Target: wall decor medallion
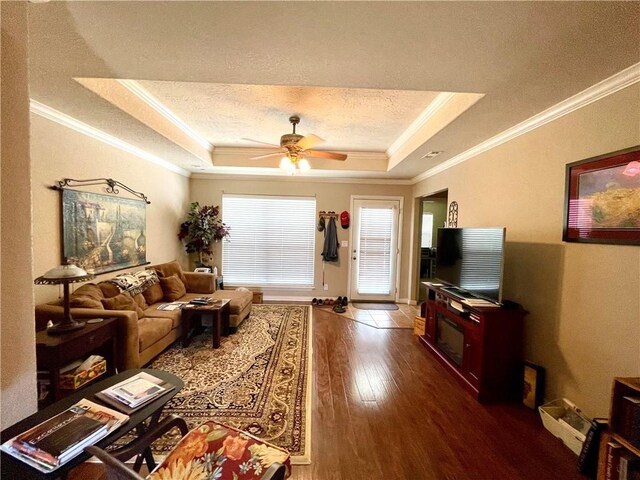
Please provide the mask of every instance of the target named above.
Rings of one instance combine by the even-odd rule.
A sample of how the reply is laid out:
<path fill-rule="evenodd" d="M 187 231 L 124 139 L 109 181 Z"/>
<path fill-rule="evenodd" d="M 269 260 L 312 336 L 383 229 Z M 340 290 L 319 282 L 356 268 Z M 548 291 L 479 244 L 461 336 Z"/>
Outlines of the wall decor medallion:
<path fill-rule="evenodd" d="M 145 196 L 111 180 L 112 184 L 108 183 L 107 191 L 118 194 L 116 183 L 142 199 L 121 198 L 116 196 L 75 190 L 66 188 L 70 179 L 66 179 L 53 188 L 61 191 L 62 205 L 62 217 L 63 263 L 71 262 L 94 274 L 104 273 L 131 267 L 147 264 L 146 257 L 146 204 L 150 203 Z M 78 186 L 87 181 L 78 181 Z"/>
<path fill-rule="evenodd" d="M 630 148 L 571 163 L 566 166 L 566 181 L 563 240 L 569 242 L 600 243 L 640 245 L 640 145 Z"/>
<path fill-rule="evenodd" d="M 453 227 L 453 228 L 457 227 L 458 219 L 458 211 L 459 209 L 457 201 L 453 201 L 449 204 L 448 219 L 447 226 L 449 227 Z"/>

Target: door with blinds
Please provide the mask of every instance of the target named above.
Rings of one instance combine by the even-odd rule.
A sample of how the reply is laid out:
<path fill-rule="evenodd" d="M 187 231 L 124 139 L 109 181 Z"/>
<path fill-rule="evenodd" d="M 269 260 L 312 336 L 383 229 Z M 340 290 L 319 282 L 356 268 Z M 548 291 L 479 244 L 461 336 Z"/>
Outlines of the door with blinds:
<path fill-rule="evenodd" d="M 359 199 L 353 199 L 353 229 L 352 236 L 350 296 L 352 300 L 395 301 L 397 297 L 396 287 L 397 277 L 399 221 L 401 205 L 400 200 L 394 199 Z"/>

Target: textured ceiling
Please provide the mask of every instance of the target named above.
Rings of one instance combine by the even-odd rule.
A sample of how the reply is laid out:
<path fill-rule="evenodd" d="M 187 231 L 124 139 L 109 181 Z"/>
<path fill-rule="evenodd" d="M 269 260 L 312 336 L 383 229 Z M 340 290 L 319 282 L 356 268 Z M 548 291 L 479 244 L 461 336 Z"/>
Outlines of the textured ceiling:
<path fill-rule="evenodd" d="M 313 132 L 327 140 L 325 147 L 347 148 L 338 134 L 349 130 L 359 143 L 355 148 L 371 152 L 387 146 L 390 139 L 415 120 L 416 112 L 424 108 L 424 92 L 467 92 L 485 95 L 454 120 L 412 147 L 384 174 L 387 178 L 409 179 L 640 61 L 640 2 L 52 2 L 29 5 L 30 93 L 33 99 L 183 167 L 194 163 L 195 154 L 75 81 L 74 78 L 137 79 L 161 97 L 159 81 L 174 85 L 184 99 L 220 85 L 242 85 L 263 92 L 279 87 L 301 95 L 296 100 L 280 99 L 279 107 L 272 104 L 278 93 L 245 105 L 238 94 L 223 111 L 167 100 L 178 111 L 191 109 L 201 120 L 192 121 L 208 138 L 214 127 L 239 123 L 223 134 L 229 139 L 247 137 L 276 143 L 281 134 L 289 131 L 288 115 L 301 113 L 300 133 Z M 311 91 L 335 93 L 338 99 L 345 90 L 384 91 L 362 108 L 383 104 L 385 98 L 394 98 L 391 112 L 395 126 L 367 130 L 362 118 L 318 113 L 318 105 L 329 110 L 331 107 L 303 93 Z M 392 91 L 411 92 L 418 96 L 404 119 Z M 264 112 L 264 128 L 249 129 L 240 112 Z M 431 149 L 445 152 L 430 161 L 421 157 Z M 381 172 L 351 174 L 379 176 Z"/>
<path fill-rule="evenodd" d="M 138 81 L 140 85 L 216 147 L 255 146 L 255 143 L 243 141 L 246 137 L 265 142 L 279 144 L 280 136 L 293 130 L 288 119 L 293 114 L 300 116 L 301 121 L 296 130 L 301 134 L 313 133 L 324 139 L 322 149 L 370 151 L 385 152 L 434 99 L 438 93 L 431 92 L 262 85 L 229 85 L 176 82 Z"/>

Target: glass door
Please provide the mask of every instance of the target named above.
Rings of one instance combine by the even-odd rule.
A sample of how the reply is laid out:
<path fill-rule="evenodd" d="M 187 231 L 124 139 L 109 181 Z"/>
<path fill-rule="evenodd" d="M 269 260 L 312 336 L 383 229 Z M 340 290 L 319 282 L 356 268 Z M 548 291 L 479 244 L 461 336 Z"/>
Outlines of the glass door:
<path fill-rule="evenodd" d="M 396 288 L 400 205 L 400 200 L 365 199 L 353 199 L 353 225 L 351 257 L 351 280 L 350 297 L 354 300 L 395 301 L 397 296 Z"/>

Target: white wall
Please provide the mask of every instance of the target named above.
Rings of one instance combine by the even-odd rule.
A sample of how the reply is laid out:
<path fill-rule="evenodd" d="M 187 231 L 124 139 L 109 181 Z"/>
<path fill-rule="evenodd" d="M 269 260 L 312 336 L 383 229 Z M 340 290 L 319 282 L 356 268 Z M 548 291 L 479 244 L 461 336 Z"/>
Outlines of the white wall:
<path fill-rule="evenodd" d="M 1 2 L 0 6 L 1 28 L 0 52 L 2 60 L 1 75 L 1 188 L 1 218 L 0 343 L 1 410 L 0 425 L 2 429 L 33 413 L 37 409 L 35 355 L 35 336 L 33 306 L 33 288 L 31 235 L 31 199 L 29 141 L 29 109 L 27 59 L 27 6 L 25 2 Z"/>
<path fill-rule="evenodd" d="M 60 193 L 49 188 L 63 178 L 85 179 L 98 178 L 112 178 L 147 196 L 151 203 L 146 208 L 146 228 L 147 260 L 154 264 L 178 259 L 186 266 L 186 258 L 177 236 L 179 226 L 188 207 L 188 178 L 173 172 L 70 129 L 36 114 L 31 114 L 31 155 L 33 167 L 33 198 L 34 274 L 39 275 L 61 263 L 62 251 L 60 224 Z M 59 289 L 55 286 L 35 286 L 36 304 L 57 298 Z M 118 273 L 113 272 L 97 276 L 96 281 L 112 277 Z M 105 193 L 103 187 L 92 187 L 90 191 Z M 121 190 L 120 196 L 131 198 L 127 193 Z"/>
<path fill-rule="evenodd" d="M 504 284 L 505 298 L 520 302 L 530 313 L 526 320 L 526 358 L 547 368 L 546 398 L 568 397 L 591 416 L 608 416 L 611 384 L 614 376 L 640 376 L 640 247 L 567 243 L 561 242 L 563 222 L 565 167 L 568 163 L 640 144 L 640 85 L 635 84 L 461 164 L 417 184 L 413 190 L 414 198 L 448 188 L 450 201 L 459 202 L 459 226 L 507 226 L 507 242 Z"/>
<path fill-rule="evenodd" d="M 197 178 L 191 178 L 191 200 L 201 204 L 222 205 L 222 193 L 279 195 L 315 195 L 317 211 L 334 211 L 339 213 L 345 210 L 349 211 L 351 195 L 367 195 L 400 196 L 404 197 L 404 209 L 402 223 L 403 235 L 401 249 L 399 298 L 408 299 L 409 257 L 411 218 L 410 186 L 377 184 L 335 183 L 316 181 L 311 177 L 295 177 L 295 179 L 280 179 L 248 180 L 235 178 L 222 180 Z M 326 262 L 325 267 L 325 281 L 329 286 L 329 291 L 324 291 L 322 287 L 322 260 L 321 255 L 324 239 L 324 233 L 316 231 L 316 252 L 314 289 L 309 291 L 275 290 L 265 290 L 265 296 L 292 297 L 325 297 L 349 296 L 348 288 L 349 248 L 339 248 L 339 262 Z M 349 240 L 350 229 L 342 229 L 338 221 L 338 241 Z M 214 244 L 215 263 L 220 269 L 221 263 L 221 244 Z"/>

